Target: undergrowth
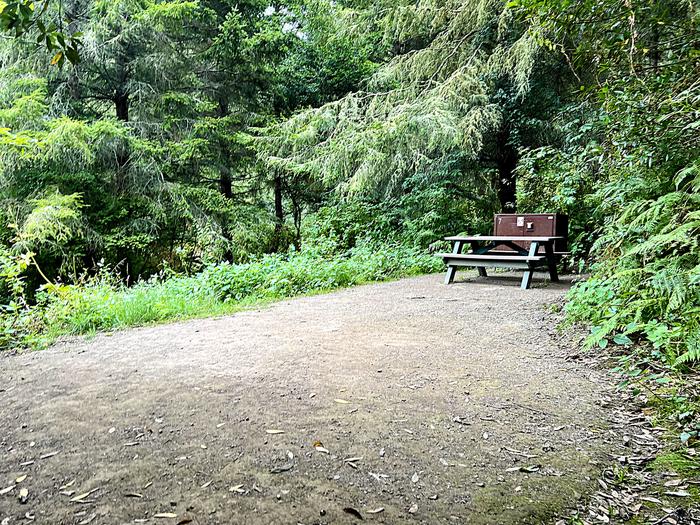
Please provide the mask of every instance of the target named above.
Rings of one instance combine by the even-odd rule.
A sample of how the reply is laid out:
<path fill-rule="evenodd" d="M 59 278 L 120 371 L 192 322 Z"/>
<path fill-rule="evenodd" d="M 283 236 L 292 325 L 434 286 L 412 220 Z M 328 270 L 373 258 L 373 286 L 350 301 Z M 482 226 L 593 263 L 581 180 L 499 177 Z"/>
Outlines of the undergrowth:
<path fill-rule="evenodd" d="M 420 249 L 397 246 L 385 246 L 380 249 L 362 243 L 344 254 L 325 257 L 316 250 L 266 255 L 253 262 L 242 264 L 225 263 L 207 266 L 200 272 L 191 276 L 165 272 L 132 286 L 127 286 L 115 276 L 104 273 L 73 285 L 46 285 L 38 292 L 35 306 L 18 305 L 12 310 L 5 310 L 0 316 L 5 331 L 0 335 L 0 347 L 24 346 L 41 347 L 61 336 L 92 333 L 172 320 L 229 313 L 247 305 L 367 283 L 427 273 L 442 269 L 441 261 Z"/>

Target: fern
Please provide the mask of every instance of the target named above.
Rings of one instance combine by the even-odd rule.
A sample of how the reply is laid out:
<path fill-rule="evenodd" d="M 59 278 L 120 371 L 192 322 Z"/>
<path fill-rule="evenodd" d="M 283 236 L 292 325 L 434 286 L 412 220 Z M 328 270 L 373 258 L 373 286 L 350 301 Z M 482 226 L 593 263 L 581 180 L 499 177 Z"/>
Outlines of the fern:
<path fill-rule="evenodd" d="M 675 362 L 676 365 L 681 365 L 696 362 L 700 362 L 700 328 L 696 328 L 685 338 L 685 352 L 678 357 Z"/>

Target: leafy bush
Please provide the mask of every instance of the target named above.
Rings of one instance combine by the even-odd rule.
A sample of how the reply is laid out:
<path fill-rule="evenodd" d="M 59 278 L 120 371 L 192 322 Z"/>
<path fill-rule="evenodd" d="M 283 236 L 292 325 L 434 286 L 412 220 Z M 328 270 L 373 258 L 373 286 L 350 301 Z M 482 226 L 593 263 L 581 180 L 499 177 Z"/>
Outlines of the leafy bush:
<path fill-rule="evenodd" d="M 19 346 L 23 344 L 30 333 L 36 331 L 33 326 L 33 316 L 30 308 L 24 299 L 25 285 L 23 274 L 29 263 L 28 258 L 16 256 L 0 244 L 0 348 Z"/>
<path fill-rule="evenodd" d="M 592 112 L 587 124 L 569 123 L 569 129 L 579 126 L 562 148 L 532 151 L 522 167 L 524 176 L 520 187 L 524 199 L 550 205 L 558 203 L 571 212 L 575 251 L 590 263 L 591 277 L 571 291 L 566 309 L 570 322 L 582 322 L 592 327 L 587 346 L 605 346 L 611 342 L 626 345 L 636 341 L 649 345 L 654 353 L 673 366 L 700 361 L 700 142 L 697 132 L 698 113 L 693 104 L 700 96 L 700 86 L 683 77 L 668 76 L 643 83 L 629 80 L 601 93 L 602 106 Z"/>
<path fill-rule="evenodd" d="M 700 360 L 700 236 L 700 172 L 690 182 L 685 178 L 693 169 L 682 170 L 676 182 L 677 191 L 665 191 L 643 179 L 631 184 L 636 194 L 609 223 L 594 248 L 599 259 L 593 270 L 593 277 L 572 290 L 567 310 L 571 319 L 588 322 L 594 325 L 587 344 L 605 346 L 609 338 L 626 344 L 632 338 L 643 338 L 662 351 L 669 363 L 678 365 Z M 661 193 L 659 197 L 643 199 L 643 193 Z M 620 192 L 620 185 L 615 183 L 615 191 Z M 642 192 L 637 186 L 641 184 L 646 188 Z"/>
<path fill-rule="evenodd" d="M 341 287 L 345 287 L 367 282 L 378 281 L 440 270 L 443 266 L 440 261 L 418 250 L 399 247 L 385 247 L 381 249 L 374 249 L 367 245 L 361 245 L 351 250 L 347 256 L 338 256 L 331 258 L 323 258 L 315 254 L 295 253 L 289 256 L 279 255 L 268 255 L 256 262 L 243 265 L 235 265 L 226 263 L 211 267 L 201 273 L 201 277 L 206 284 L 206 288 L 214 291 L 220 300 L 227 302 L 253 298 L 262 299 L 288 297 Z"/>

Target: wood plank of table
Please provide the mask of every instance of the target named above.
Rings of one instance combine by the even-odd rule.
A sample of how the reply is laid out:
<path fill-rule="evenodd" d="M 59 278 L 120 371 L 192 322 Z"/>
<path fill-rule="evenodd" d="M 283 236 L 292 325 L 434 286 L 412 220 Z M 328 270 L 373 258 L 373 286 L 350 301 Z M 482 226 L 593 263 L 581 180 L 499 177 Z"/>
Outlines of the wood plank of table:
<path fill-rule="evenodd" d="M 540 236 L 536 237 L 524 236 L 451 236 L 449 237 L 445 237 L 445 240 L 450 241 L 462 241 L 466 242 L 475 241 L 492 241 L 496 242 L 517 241 L 544 242 L 548 242 L 565 238 L 561 236 Z"/>
<path fill-rule="evenodd" d="M 521 256 L 516 254 L 512 255 L 489 254 L 483 255 L 446 253 L 436 253 L 435 257 L 441 257 L 445 259 L 485 261 L 501 261 L 505 262 L 509 261 L 532 262 L 540 262 L 546 259 L 546 255 L 537 255 L 531 256 L 527 255 Z"/>

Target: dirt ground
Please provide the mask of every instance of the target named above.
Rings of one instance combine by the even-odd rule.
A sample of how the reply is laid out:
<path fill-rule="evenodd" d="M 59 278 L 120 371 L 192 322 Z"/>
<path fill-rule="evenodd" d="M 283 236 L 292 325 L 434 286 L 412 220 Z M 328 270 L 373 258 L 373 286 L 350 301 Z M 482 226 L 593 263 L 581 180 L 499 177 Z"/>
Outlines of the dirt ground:
<path fill-rule="evenodd" d="M 501 524 L 545 522 L 595 488 L 596 477 L 612 448 L 600 372 L 569 361 L 548 333 L 545 307 L 562 296 L 569 285 L 535 282 L 533 290 L 520 291 L 518 276 L 483 279 L 463 271 L 454 285 L 444 286 L 440 274 L 360 287 L 330 294 L 290 300 L 231 316 L 137 329 L 60 343 L 45 351 L 0 357 L 0 521 L 1 525 L 28 523 L 298 524 L 373 522 Z"/>

